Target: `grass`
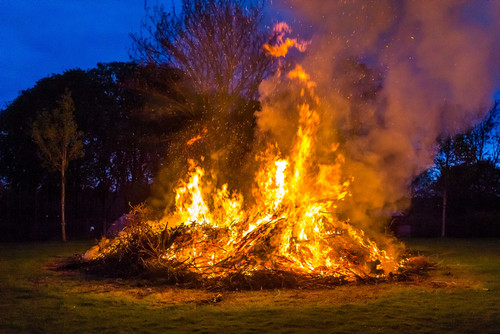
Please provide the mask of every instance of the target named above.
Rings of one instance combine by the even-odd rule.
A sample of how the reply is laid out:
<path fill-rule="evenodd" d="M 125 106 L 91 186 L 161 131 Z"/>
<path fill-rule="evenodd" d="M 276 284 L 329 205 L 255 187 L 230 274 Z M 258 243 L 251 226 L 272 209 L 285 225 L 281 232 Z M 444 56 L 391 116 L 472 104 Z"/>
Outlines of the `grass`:
<path fill-rule="evenodd" d="M 78 274 L 55 272 L 46 267 L 56 257 L 67 257 L 90 248 L 91 243 L 0 244 L 0 333 L 162 333 L 166 332 L 191 333 L 230 333 L 234 332 L 247 333 L 378 333 L 496 333 L 500 327 L 500 240 L 410 239 L 405 242 L 409 247 L 426 255 L 439 264 L 439 269 L 431 272 L 430 276 L 414 283 L 386 283 L 375 285 L 346 285 L 327 290 L 300 291 L 292 290 L 230 292 L 222 293 L 222 302 L 212 303 L 214 293 L 196 290 L 185 290 L 162 286 L 151 286 L 147 281 L 91 280 Z"/>

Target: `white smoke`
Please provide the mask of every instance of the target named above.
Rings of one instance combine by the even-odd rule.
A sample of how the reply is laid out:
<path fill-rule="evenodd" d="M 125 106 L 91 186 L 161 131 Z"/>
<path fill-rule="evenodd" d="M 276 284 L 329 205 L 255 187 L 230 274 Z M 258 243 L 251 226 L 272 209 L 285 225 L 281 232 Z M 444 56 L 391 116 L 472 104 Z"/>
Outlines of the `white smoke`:
<path fill-rule="evenodd" d="M 311 36 L 311 42 L 302 65 L 318 84 L 317 92 L 322 98 L 322 126 L 319 145 L 328 145 L 330 141 L 341 140 L 347 156 L 346 172 L 354 176 L 351 202 L 346 209 L 353 220 L 365 221 L 375 210 L 395 210 L 407 194 L 409 183 L 416 175 L 432 165 L 436 149 L 436 139 L 442 135 L 450 135 L 466 129 L 482 119 L 492 104 L 494 92 L 500 87 L 500 4 L 495 1 L 425 0 L 352 0 L 348 1 L 320 0 L 288 0 L 273 4 L 277 10 L 291 11 L 294 15 L 290 22 L 296 35 Z M 279 105 L 285 107 L 292 102 L 281 88 L 277 90 L 275 78 L 262 84 L 264 110 L 259 116 L 259 129 L 273 132 L 279 138 L 289 138 L 293 120 Z M 366 97 L 379 83 L 377 78 L 382 78 L 379 89 L 370 97 Z M 265 108 L 271 103 L 273 108 Z"/>

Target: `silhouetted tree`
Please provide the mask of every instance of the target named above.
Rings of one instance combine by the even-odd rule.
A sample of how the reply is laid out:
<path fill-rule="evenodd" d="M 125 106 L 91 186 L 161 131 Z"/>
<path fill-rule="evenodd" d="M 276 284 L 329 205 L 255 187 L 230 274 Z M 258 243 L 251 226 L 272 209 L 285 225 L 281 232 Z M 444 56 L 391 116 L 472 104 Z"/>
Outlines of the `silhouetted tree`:
<path fill-rule="evenodd" d="M 33 138 L 40 150 L 40 155 L 46 167 L 52 169 L 59 171 L 61 176 L 61 224 L 62 240 L 66 242 L 66 228 L 65 209 L 66 187 L 66 172 L 70 161 L 79 158 L 83 156 L 83 145 L 81 139 L 82 133 L 77 129 L 77 125 L 74 119 L 75 106 L 70 92 L 66 92 L 59 101 L 57 107 L 49 111 L 42 111 L 34 122 L 32 130 Z"/>
<path fill-rule="evenodd" d="M 0 113 L 0 182 L 4 187 L 4 194 L 0 208 L 0 223 L 12 238 L 48 238 L 55 234 L 51 224 L 58 213 L 59 190 L 54 185 L 59 183 L 57 176 L 43 168 L 37 153 L 39 149 L 32 139 L 32 124 L 39 110 L 51 110 L 58 107 L 57 101 L 66 89 L 70 89 L 75 106 L 75 122 L 83 133 L 82 140 L 86 156 L 78 160 L 78 164 L 70 164 L 66 173 L 66 211 L 67 233 L 82 235 L 92 226 L 105 230 L 108 221 L 115 219 L 129 209 L 129 204 L 134 205 L 145 200 L 149 194 L 151 184 L 168 153 L 172 133 L 182 126 L 185 117 L 167 117 L 151 118 L 149 110 L 157 105 L 136 86 L 146 85 L 156 87 L 157 83 L 149 74 L 149 69 L 133 63 L 107 63 L 86 71 L 77 69 L 67 71 L 62 74 L 55 74 L 38 81 L 34 87 L 24 91 Z"/>
<path fill-rule="evenodd" d="M 172 138 L 168 160 L 162 172 L 161 183 L 156 183 L 160 197 L 171 193 L 172 182 L 178 179 L 186 162 L 186 155 L 205 156 L 204 167 L 220 171 L 218 182 L 229 182 L 230 186 L 234 186 L 237 174 L 254 139 L 255 118 L 254 113 L 261 107 L 257 101 L 259 85 L 265 77 L 273 71 L 275 62 L 262 46 L 273 40 L 273 35 L 261 24 L 263 5 L 253 1 L 237 0 L 183 0 L 179 12 L 175 9 L 169 12 L 157 5 L 148 12 L 141 33 L 134 35 L 136 60 L 147 65 L 157 83 L 147 93 L 159 102 L 152 114 L 175 114 L 185 118 L 184 126 Z M 203 137 L 192 145 L 186 145 L 190 138 Z"/>
<path fill-rule="evenodd" d="M 440 173 L 440 179 L 438 180 L 442 190 L 442 210 L 441 235 L 443 238 L 446 234 L 446 220 L 450 183 L 454 181 L 453 178 L 460 176 L 460 180 L 464 182 L 468 179 L 464 174 L 465 170 L 471 173 L 471 177 L 479 177 L 477 167 L 485 162 L 494 166 L 497 162 L 497 158 L 495 154 L 494 142 L 498 134 L 493 133 L 497 124 L 497 112 L 498 103 L 495 103 L 484 120 L 468 131 L 459 134 L 453 137 L 442 138 L 439 142 L 440 150 L 435 160 L 436 166 Z M 462 173 L 453 175 L 451 173 L 451 169 L 460 165 Z M 467 191 L 465 183 L 462 191 Z M 455 187 L 455 194 L 458 189 Z M 495 184 L 494 180 L 491 181 Z"/>
<path fill-rule="evenodd" d="M 437 210 L 433 209 L 433 203 L 440 206 L 440 236 L 446 236 L 452 234 L 486 235 L 488 231 L 500 231 L 500 226 L 495 227 L 493 222 L 499 217 L 500 197 L 500 170 L 498 166 L 498 123 L 497 119 L 498 111 L 496 102 L 484 120 L 473 128 L 469 130 L 452 137 L 443 137 L 438 140 L 439 151 L 435 159 L 435 166 L 423 173 L 415 179 L 412 185 L 413 191 L 413 207 L 419 206 L 420 210 L 433 211 L 432 215 L 436 216 Z M 475 230 L 470 225 L 475 223 L 481 226 Z M 449 231 L 449 224 L 452 224 L 453 231 Z M 491 226 L 486 227 L 487 221 Z"/>
<path fill-rule="evenodd" d="M 228 104 L 227 98 L 243 98 L 248 101 L 257 98 L 258 86 L 271 69 L 272 60 L 263 49 L 263 45 L 271 40 L 269 34 L 261 28 L 262 6 L 255 5 L 243 0 L 183 0 L 180 13 L 175 11 L 168 12 L 161 6 L 155 6 L 147 16 L 141 34 L 133 35 L 137 60 L 145 63 L 166 64 L 180 70 L 185 78 L 197 94 L 208 96 L 222 96 L 224 101 L 221 106 Z M 186 91 L 179 91 L 180 95 L 185 95 Z M 186 107 L 191 108 L 192 104 L 188 103 Z"/>

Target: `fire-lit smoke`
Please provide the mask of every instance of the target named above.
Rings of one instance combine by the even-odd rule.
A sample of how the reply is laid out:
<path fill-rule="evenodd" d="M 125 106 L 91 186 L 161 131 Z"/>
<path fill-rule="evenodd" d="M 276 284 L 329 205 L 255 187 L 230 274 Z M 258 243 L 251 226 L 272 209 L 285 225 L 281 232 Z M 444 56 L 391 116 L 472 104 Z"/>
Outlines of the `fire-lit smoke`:
<path fill-rule="evenodd" d="M 300 62 L 316 83 L 315 91 L 321 100 L 319 110 L 321 121 L 318 133 L 318 153 L 324 152 L 323 158 L 328 159 L 328 148 L 331 143 L 339 142 L 346 159 L 345 165 L 346 173 L 354 177 L 351 187 L 352 196 L 345 203 L 344 212 L 355 223 L 369 222 L 403 206 L 409 183 L 418 173 L 431 166 L 436 149 L 436 139 L 443 135 L 451 135 L 466 129 L 483 118 L 491 105 L 494 92 L 499 87 L 500 43 L 500 6 L 494 1 L 481 1 L 431 0 L 427 1 L 395 0 L 358 1 L 288 0 L 272 4 L 281 10 L 291 11 L 295 18 L 292 36 L 301 36 L 311 42 L 304 57 Z M 291 141 L 298 121 L 295 113 L 289 112 L 296 103 L 293 83 L 279 88 L 279 79 L 273 78 L 261 84 L 263 111 L 257 115 L 259 131 L 273 134 L 283 151 Z"/>
<path fill-rule="evenodd" d="M 495 15 L 499 9 L 490 2 L 393 0 L 355 1 L 292 0 L 286 3 L 303 21 L 293 30 L 285 22 L 274 26 L 275 41 L 262 47 L 268 54 L 278 59 L 279 69 L 274 76 L 262 82 L 259 90 L 262 109 L 255 113 L 257 127 L 247 154 L 229 154 L 228 146 L 241 142 L 241 132 L 231 130 L 223 107 L 209 119 L 193 124 L 177 142 L 179 155 L 173 158 L 188 169 L 169 190 L 173 199 L 160 219 L 144 219 L 138 224 L 130 224 L 112 241 L 104 241 L 86 254 L 87 259 L 99 261 L 128 252 L 146 239 L 143 254 L 151 254 L 147 260 L 141 259 L 146 267 L 164 268 L 174 277 L 195 274 L 207 279 L 258 278 L 260 274 L 275 276 L 285 272 L 311 278 L 332 278 L 351 282 L 362 278 L 393 277 L 404 270 L 405 262 L 400 247 L 383 233 L 378 233 L 391 212 L 404 207 L 409 181 L 432 164 L 437 137 L 464 130 L 483 117 L 498 85 L 499 34 Z M 221 162 L 234 162 L 236 156 L 243 160 L 220 169 Z M 244 190 L 235 185 L 252 184 Z M 247 158 L 250 172 L 244 172 Z"/>
<path fill-rule="evenodd" d="M 299 64 L 277 76 L 280 84 L 274 85 L 278 95 L 282 92 L 293 93 L 285 100 L 290 101 L 290 106 L 278 106 L 280 111 L 295 114 L 297 119 L 294 134 L 289 144 L 278 138 L 266 137 L 264 149 L 255 156 L 257 168 L 252 188 L 252 201 L 245 202 L 242 193 L 229 190 L 227 183 L 218 188 L 213 171 L 207 172 L 200 164 L 206 158 L 188 159 L 189 171 L 178 183 L 175 189 L 175 209 L 166 211 L 162 219 L 143 221 L 135 227 L 131 224 L 111 242 L 104 242 L 87 253 L 86 258 L 99 261 L 127 251 L 130 240 L 152 237 L 147 243 L 148 252 L 153 255 L 153 266 L 167 268 L 181 276 L 186 272 L 208 279 L 230 279 L 241 275 L 250 278 L 263 273 L 272 276 L 285 272 L 304 277 L 321 279 L 328 278 L 340 282 L 368 278 L 388 278 L 401 273 L 405 260 L 401 255 L 398 245 L 386 242 L 381 234 L 373 235 L 355 227 L 348 218 L 342 218 L 338 208 L 350 194 L 351 178 L 343 172 L 344 157 L 337 142 L 324 147 L 318 141 L 321 118 L 317 111 L 322 102 L 315 93 L 316 84 Z M 259 117 L 269 114 L 277 99 L 270 98 Z M 301 45 L 280 40 L 274 50 Z M 198 134 L 187 142 L 191 146 L 200 139 Z M 262 128 L 258 135 L 265 137 Z M 281 151 L 280 142 L 285 150 Z"/>

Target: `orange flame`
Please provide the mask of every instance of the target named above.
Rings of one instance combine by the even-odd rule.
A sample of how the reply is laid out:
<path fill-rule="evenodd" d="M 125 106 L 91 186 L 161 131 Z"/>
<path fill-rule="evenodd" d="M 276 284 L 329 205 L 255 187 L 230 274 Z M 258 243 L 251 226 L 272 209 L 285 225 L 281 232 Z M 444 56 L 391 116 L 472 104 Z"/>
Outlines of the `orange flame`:
<path fill-rule="evenodd" d="M 331 144 L 331 151 L 337 153 L 337 158 L 330 164 L 316 162 L 315 140 L 321 119 L 316 109 L 321 103 L 312 90 L 316 85 L 300 65 L 287 74 L 289 80 L 296 80 L 303 86 L 301 94 L 312 97 L 316 107 L 304 102 L 297 106 L 299 117 L 295 139 L 290 156 L 284 157 L 276 144 L 270 144 L 256 158 L 260 165 L 255 175 L 255 182 L 252 190 L 253 204 L 244 208 L 244 197 L 236 191 L 230 192 L 226 183 L 220 189 L 214 188 L 209 174 L 192 159 L 188 160 L 189 172 L 175 189 L 175 211 L 159 222 L 155 230 L 160 231 L 165 228 L 167 219 L 173 225 L 183 224 L 190 227 L 190 238 L 175 242 L 166 250 L 162 258 L 187 265 L 193 271 L 212 277 L 222 276 L 237 269 L 246 273 L 262 269 L 289 270 L 299 273 L 318 275 L 341 276 L 350 279 L 360 276 L 373 274 L 373 263 L 385 275 L 397 269 L 399 265 L 396 259 L 382 250 L 360 230 L 349 223 L 338 218 L 336 212 L 339 203 L 349 196 L 349 186 L 352 179 L 342 173 L 343 156 L 337 152 L 338 143 Z M 284 56 L 290 46 L 301 46 L 294 40 L 288 39 L 277 46 L 265 46 L 270 53 L 277 57 Z M 187 142 L 188 146 L 200 139 L 200 134 Z M 289 26 L 281 26 L 285 31 Z"/>
<path fill-rule="evenodd" d="M 196 142 L 202 139 L 207 133 L 207 128 L 205 127 L 202 132 L 203 133 L 199 134 L 196 136 L 187 141 L 186 145 L 189 146 L 193 145 Z"/>
<path fill-rule="evenodd" d="M 295 142 L 289 157 L 282 157 L 277 145 L 270 144 L 257 158 L 261 165 L 255 176 L 255 185 L 252 193 L 255 204 L 243 211 L 243 196 L 236 193 L 230 195 L 226 184 L 220 189 L 212 189 L 209 181 L 203 182 L 205 171 L 190 160 L 190 172 L 187 177 L 176 189 L 176 214 L 178 223 L 190 224 L 195 223 L 217 228 L 230 228 L 218 241 L 220 247 L 215 247 L 204 233 L 198 236 L 192 247 L 171 247 L 167 252 L 166 257 L 183 263 L 188 262 L 199 272 L 203 272 L 215 264 L 246 254 L 257 252 L 262 247 L 260 238 L 272 233 L 272 243 L 267 247 L 269 252 L 259 264 L 253 264 L 246 269 L 250 271 L 267 268 L 292 270 L 297 272 L 321 275 L 339 275 L 352 278 L 358 275 L 368 275 L 371 271 L 369 263 L 374 262 L 387 273 L 398 267 L 398 263 L 352 225 L 336 218 L 335 210 L 339 202 L 349 195 L 350 178 L 342 176 L 341 170 L 343 159 L 342 154 L 331 164 L 317 164 L 315 157 L 314 142 L 320 121 L 319 113 L 307 103 L 298 105 L 299 119 Z M 299 65 L 287 76 L 292 80 L 299 79 L 311 96 L 315 97 L 311 88 L 315 86 L 305 71 Z M 225 274 L 224 270 L 211 267 L 211 277 Z M 332 144 L 332 151 L 337 150 L 339 144 Z"/>
<path fill-rule="evenodd" d="M 291 29 L 286 23 L 282 22 L 274 25 L 273 31 L 276 37 L 276 45 L 272 45 L 268 44 L 264 45 L 264 49 L 268 51 L 270 55 L 279 58 L 285 57 L 288 53 L 290 48 L 295 47 L 298 51 L 303 52 L 305 51 L 309 43 L 308 42 L 300 41 L 297 39 L 292 39 L 288 38 L 284 39 L 284 35 L 291 32 Z"/>

